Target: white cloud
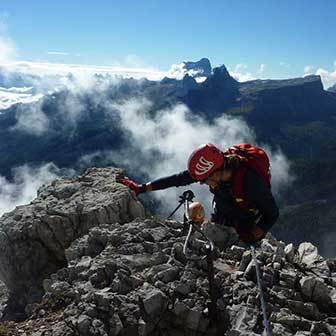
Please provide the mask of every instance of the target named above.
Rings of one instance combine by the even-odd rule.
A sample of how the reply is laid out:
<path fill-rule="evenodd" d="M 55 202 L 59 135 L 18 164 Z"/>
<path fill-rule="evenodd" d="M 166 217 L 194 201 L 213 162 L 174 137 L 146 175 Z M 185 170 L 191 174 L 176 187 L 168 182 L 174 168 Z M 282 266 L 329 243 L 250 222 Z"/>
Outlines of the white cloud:
<path fill-rule="evenodd" d="M 140 78 L 146 78 L 154 80 L 160 80 L 168 73 L 148 68 L 132 68 L 117 66 L 100 66 L 92 65 L 72 64 L 68 64 L 44 62 L 37 62 L 19 61 L 10 63 L 0 62 L 0 66 L 6 67 L 9 71 L 16 71 L 25 74 L 30 74 L 39 76 L 44 75 L 57 75 L 64 76 L 70 73 L 72 73 L 79 76 L 96 74 L 109 74 L 117 76 Z"/>
<path fill-rule="evenodd" d="M 204 76 L 200 77 L 196 77 L 195 79 L 197 83 L 201 83 L 205 81 L 206 79 L 207 81 L 207 77 L 202 77 Z"/>
<path fill-rule="evenodd" d="M 4 213 L 13 210 L 18 205 L 27 204 L 36 197 L 38 188 L 42 185 L 49 183 L 53 180 L 58 178 L 63 175 L 73 175 L 74 173 L 73 169 L 62 170 L 60 169 L 52 163 L 49 163 L 38 167 L 32 167 L 28 165 L 25 165 L 13 168 L 13 181 L 9 181 L 4 177 L 0 175 L 0 216 Z"/>
<path fill-rule="evenodd" d="M 62 56 L 64 55 L 65 56 L 70 54 L 66 52 L 56 51 L 47 51 L 47 54 L 50 55 L 62 55 Z"/>
<path fill-rule="evenodd" d="M 316 75 L 320 75 L 324 86 L 324 88 L 328 88 L 336 83 L 336 66 L 334 62 L 334 69 L 330 70 L 331 71 L 326 70 L 323 68 L 318 68 L 316 72 Z"/>
<path fill-rule="evenodd" d="M 263 76 L 265 72 L 266 66 L 265 64 L 260 64 L 258 71 L 259 75 L 262 76 Z"/>
<path fill-rule="evenodd" d="M 172 65 L 169 71 L 166 73 L 167 77 L 172 78 L 174 78 L 180 80 L 187 74 L 192 77 L 198 74 L 199 72 L 200 71 L 189 69 L 191 70 L 187 70 L 185 67 L 185 63 L 183 62 L 179 64 L 172 64 Z"/>
<path fill-rule="evenodd" d="M 314 67 L 310 65 L 308 65 L 304 67 L 304 76 L 312 75 L 313 73 Z"/>
<path fill-rule="evenodd" d="M 233 71 L 229 71 L 230 75 L 238 81 L 240 82 L 244 82 L 256 79 L 252 74 L 248 72 L 244 73 L 235 72 Z"/>
<path fill-rule="evenodd" d="M 239 72 L 246 71 L 247 67 L 247 66 L 246 64 L 242 64 L 240 63 L 236 65 L 235 68 L 234 72 Z"/>
<path fill-rule="evenodd" d="M 15 116 L 17 121 L 15 125 L 10 130 L 17 130 L 31 134 L 39 136 L 43 134 L 48 131 L 50 122 L 48 118 L 45 114 L 42 109 L 42 101 L 40 100 L 36 102 L 28 105 L 19 105 L 15 112 Z"/>
<path fill-rule="evenodd" d="M 242 82 L 248 81 L 256 79 L 251 73 L 247 71 L 247 67 L 248 68 L 246 64 L 242 64 L 240 63 L 235 66 L 234 70 L 231 70 L 228 66 L 228 70 L 231 76 L 237 80 L 237 81 Z"/>
<path fill-rule="evenodd" d="M 6 109 L 12 106 L 12 105 L 20 103 L 25 104 L 32 103 L 42 98 L 44 96 L 41 94 L 36 94 L 36 95 L 31 92 L 32 88 L 31 87 L 15 88 L 8 88 L 10 89 L 0 87 L 0 115 L 2 109 Z"/>
<path fill-rule="evenodd" d="M 273 151 L 271 149 L 267 144 L 259 144 L 268 153 L 270 157 L 272 189 L 272 192 L 277 195 L 280 196 L 283 189 L 288 186 L 295 180 L 294 176 L 290 174 L 291 168 L 291 164 L 282 151 L 280 147 Z"/>

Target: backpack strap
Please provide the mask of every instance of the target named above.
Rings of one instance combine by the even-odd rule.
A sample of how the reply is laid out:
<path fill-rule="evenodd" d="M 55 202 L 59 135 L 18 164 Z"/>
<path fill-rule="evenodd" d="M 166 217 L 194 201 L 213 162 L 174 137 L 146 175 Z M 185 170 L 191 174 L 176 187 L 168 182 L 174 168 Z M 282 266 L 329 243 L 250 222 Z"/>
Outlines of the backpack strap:
<path fill-rule="evenodd" d="M 247 205 L 245 199 L 243 184 L 244 180 L 244 177 L 248 168 L 247 166 L 243 165 L 241 165 L 234 174 L 232 188 L 233 196 L 239 207 L 246 209 Z"/>

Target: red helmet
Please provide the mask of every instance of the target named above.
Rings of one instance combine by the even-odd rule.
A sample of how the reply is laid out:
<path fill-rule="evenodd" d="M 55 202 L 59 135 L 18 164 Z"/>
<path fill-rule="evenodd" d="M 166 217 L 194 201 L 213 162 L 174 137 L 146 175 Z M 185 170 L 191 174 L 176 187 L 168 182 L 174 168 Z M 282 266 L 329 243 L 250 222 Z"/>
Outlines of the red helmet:
<path fill-rule="evenodd" d="M 196 180 L 201 181 L 207 179 L 213 172 L 221 167 L 224 163 L 224 156 L 222 151 L 215 146 L 211 144 L 205 144 L 193 151 L 189 158 L 188 163 L 188 170 L 192 178 Z"/>

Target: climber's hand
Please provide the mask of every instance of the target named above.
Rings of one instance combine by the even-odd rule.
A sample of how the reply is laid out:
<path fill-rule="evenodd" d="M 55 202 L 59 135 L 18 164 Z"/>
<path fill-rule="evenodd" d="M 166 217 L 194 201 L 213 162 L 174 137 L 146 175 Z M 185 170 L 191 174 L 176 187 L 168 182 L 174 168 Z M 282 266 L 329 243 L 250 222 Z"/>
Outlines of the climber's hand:
<path fill-rule="evenodd" d="M 123 171 L 121 171 L 117 173 L 115 177 L 115 181 L 118 183 L 121 183 L 121 180 L 126 178 L 125 177 L 125 176 Z"/>
<path fill-rule="evenodd" d="M 120 178 L 116 178 L 116 182 L 121 183 L 124 185 L 128 187 L 135 192 L 136 195 L 140 194 L 145 192 L 145 187 L 144 189 L 143 185 L 139 184 L 136 182 L 127 178 L 123 178 L 119 177 Z"/>

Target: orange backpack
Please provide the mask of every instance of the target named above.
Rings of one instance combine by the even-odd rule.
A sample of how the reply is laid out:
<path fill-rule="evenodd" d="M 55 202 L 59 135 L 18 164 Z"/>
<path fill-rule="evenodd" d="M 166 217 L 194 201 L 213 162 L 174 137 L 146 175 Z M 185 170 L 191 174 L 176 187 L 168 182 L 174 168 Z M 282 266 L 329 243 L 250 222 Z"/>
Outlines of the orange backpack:
<path fill-rule="evenodd" d="M 233 181 L 233 194 L 239 206 L 240 206 L 246 209 L 247 205 L 244 199 L 243 184 L 244 176 L 248 168 L 252 169 L 258 174 L 262 177 L 266 185 L 270 188 L 271 186 L 270 161 L 267 153 L 263 149 L 253 145 L 249 144 L 239 144 L 228 148 L 224 153 L 224 155 L 230 155 L 234 154 L 239 156 L 243 158 L 243 163 L 234 174 Z"/>

